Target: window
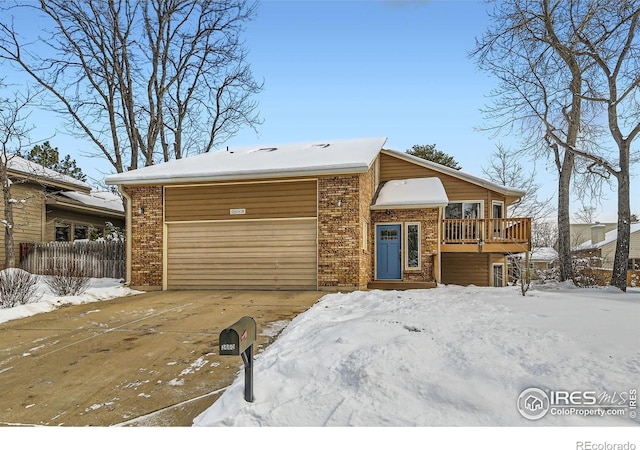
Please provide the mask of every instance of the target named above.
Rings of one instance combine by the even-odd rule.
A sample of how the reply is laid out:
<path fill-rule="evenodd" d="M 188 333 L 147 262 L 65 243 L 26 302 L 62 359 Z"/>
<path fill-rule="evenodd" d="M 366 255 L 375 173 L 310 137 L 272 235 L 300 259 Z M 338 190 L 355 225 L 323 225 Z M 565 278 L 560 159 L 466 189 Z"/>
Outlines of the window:
<path fill-rule="evenodd" d="M 406 229 L 405 234 L 406 238 L 405 247 L 406 248 L 405 255 L 405 269 L 419 270 L 421 266 L 420 259 L 420 248 L 421 250 L 420 241 L 420 223 L 406 223 L 405 227 Z"/>
<path fill-rule="evenodd" d="M 493 220 L 491 227 L 493 230 L 493 238 L 501 238 L 505 236 L 505 222 L 501 220 Z M 504 218 L 504 202 L 500 201 L 492 201 L 492 218 L 496 219 L 500 219 Z"/>
<path fill-rule="evenodd" d="M 387 240 L 391 240 L 393 241 L 398 240 L 398 230 L 390 228 L 383 228 L 380 232 L 380 240 L 384 241 Z"/>
<path fill-rule="evenodd" d="M 453 220 L 445 225 L 445 240 L 462 243 L 467 242 L 476 242 L 482 238 L 482 228 L 479 222 L 471 220 L 463 220 L 466 219 L 481 219 L 483 216 L 483 201 L 462 201 L 460 202 L 452 202 L 447 205 L 445 209 L 445 219 Z"/>
<path fill-rule="evenodd" d="M 454 202 L 450 203 L 446 206 L 445 213 L 445 219 L 465 219 L 482 218 L 482 202 L 478 201 L 470 201 L 468 202 Z"/>
<path fill-rule="evenodd" d="M 70 241 L 70 225 L 68 224 L 56 224 L 55 231 L 55 241 L 58 242 L 66 242 Z"/>
<path fill-rule="evenodd" d="M 493 264 L 493 287 L 503 287 L 504 285 L 504 264 Z"/>
<path fill-rule="evenodd" d="M 504 218 L 503 214 L 504 204 L 503 202 L 499 201 L 493 201 L 492 204 L 492 218 Z"/>
<path fill-rule="evenodd" d="M 88 227 L 84 225 L 75 225 L 74 228 L 74 240 L 87 239 L 88 237 Z"/>

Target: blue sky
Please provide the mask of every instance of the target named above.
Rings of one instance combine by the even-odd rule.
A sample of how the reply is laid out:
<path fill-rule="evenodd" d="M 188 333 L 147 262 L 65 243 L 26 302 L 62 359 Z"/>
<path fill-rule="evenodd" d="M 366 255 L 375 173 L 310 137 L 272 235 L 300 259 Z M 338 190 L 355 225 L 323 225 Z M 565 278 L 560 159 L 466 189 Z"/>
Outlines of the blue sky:
<path fill-rule="evenodd" d="M 254 76 L 264 82 L 264 91 L 257 96 L 260 114 L 264 121 L 256 132 L 247 128 L 222 146 L 238 146 L 380 136 L 387 137 L 387 147 L 404 151 L 415 144 L 436 144 L 437 148 L 454 156 L 464 171 L 481 176 L 481 168 L 488 165 L 490 156 L 499 142 L 515 149 L 515 138 L 511 136 L 495 139 L 488 133 L 476 130 L 484 124 L 480 110 L 488 101 L 488 95 L 495 82 L 467 56 L 489 24 L 484 3 L 479 1 L 410 1 L 388 0 L 332 1 L 299 1 L 261 0 L 256 18 L 246 26 L 245 39 Z M 72 154 L 86 173 L 98 178 L 113 170 L 99 159 L 84 157 L 83 146 L 78 140 L 58 135 L 50 141 L 64 153 Z M 537 161 L 537 171 L 548 195 L 556 191 L 555 170 L 544 161 Z M 610 200 L 596 219 L 602 221 L 615 221 L 615 193 L 606 194 Z M 632 212 L 640 212 L 640 199 L 632 204 Z M 40 126 L 43 137 L 51 136 L 52 131 Z M 532 162 L 524 160 L 522 165 L 532 167 Z"/>
<path fill-rule="evenodd" d="M 354 1 L 263 1 L 260 5 L 258 19 L 247 27 L 247 44 L 255 77 L 265 80 L 265 89 L 259 97 L 261 113 L 265 121 L 257 136 L 251 131 L 242 132 L 233 142 L 274 142 L 369 136 L 387 136 L 389 147 L 404 150 L 415 144 L 437 144 L 438 148 L 454 155 L 465 168 L 476 165 L 479 151 L 488 157 L 495 145 L 472 130 L 482 122 L 479 109 L 492 85 L 487 75 L 479 72 L 467 55 L 474 45 L 474 37 L 485 29 L 484 4 L 470 1 L 444 2 Z"/>

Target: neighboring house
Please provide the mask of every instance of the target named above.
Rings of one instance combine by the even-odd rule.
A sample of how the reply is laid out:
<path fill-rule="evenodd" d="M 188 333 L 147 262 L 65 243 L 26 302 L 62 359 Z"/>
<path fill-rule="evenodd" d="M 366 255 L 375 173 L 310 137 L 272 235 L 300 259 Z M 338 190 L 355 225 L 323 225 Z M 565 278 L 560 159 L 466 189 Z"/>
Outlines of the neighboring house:
<path fill-rule="evenodd" d="M 597 222 L 593 223 L 588 223 L 570 224 L 570 244 L 572 249 L 585 242 L 590 240 L 592 237 L 592 227 L 596 225 L 598 226 L 596 233 L 601 233 L 603 235 L 608 232 L 617 229 L 617 223 L 604 223 Z"/>
<path fill-rule="evenodd" d="M 617 226 L 614 224 L 613 228 L 609 230 L 609 224 L 594 223 L 596 224 L 589 224 L 590 235 L 590 239 L 586 239 L 572 249 L 573 255 L 579 257 L 594 257 L 600 259 L 603 268 L 612 269 L 617 241 Z M 640 223 L 631 223 L 630 228 L 629 255 L 628 270 L 636 270 L 640 269 Z"/>
<path fill-rule="evenodd" d="M 534 247 L 529 253 L 529 259 L 530 279 L 538 279 L 538 271 L 544 271 L 553 268 L 555 262 L 558 258 L 558 253 L 553 247 Z M 510 255 L 509 254 L 510 277 L 510 281 L 516 281 L 520 276 L 520 272 L 523 270 L 526 263 L 526 252 Z"/>
<path fill-rule="evenodd" d="M 120 229 L 124 229 L 124 208 L 122 199 L 119 195 L 109 192 L 93 192 L 87 193 L 76 191 L 59 191 L 48 196 L 46 201 L 47 209 L 47 217 L 45 233 L 45 241 L 72 241 L 82 239 L 88 239 L 92 227 L 97 235 L 102 236 L 106 232 L 105 226 L 107 222 Z"/>
<path fill-rule="evenodd" d="M 119 205 L 113 198 L 115 194 L 92 194 L 90 185 L 17 156 L 11 156 L 8 165 L 8 174 L 11 181 L 11 190 L 14 220 L 14 242 L 16 249 L 16 263 L 19 263 L 19 243 L 48 242 L 58 240 L 71 241 L 86 235 L 90 226 L 103 230 L 107 220 L 120 227 L 124 227 L 124 212 L 121 199 Z M 0 234 L 0 268 L 5 268 L 4 251 L 4 233 Z M 4 221 L 4 201 L 0 198 L 0 215 Z"/>
<path fill-rule="evenodd" d="M 491 286 L 506 285 L 506 254 L 530 250 L 530 219 L 505 219 L 506 207 L 525 193 L 401 152 L 383 149 L 384 137 L 236 149 L 203 154 L 107 177 L 107 184 L 118 184 L 127 201 L 127 282 L 138 289 L 266 289 L 349 290 L 375 288 L 433 287 L 437 283 Z"/>

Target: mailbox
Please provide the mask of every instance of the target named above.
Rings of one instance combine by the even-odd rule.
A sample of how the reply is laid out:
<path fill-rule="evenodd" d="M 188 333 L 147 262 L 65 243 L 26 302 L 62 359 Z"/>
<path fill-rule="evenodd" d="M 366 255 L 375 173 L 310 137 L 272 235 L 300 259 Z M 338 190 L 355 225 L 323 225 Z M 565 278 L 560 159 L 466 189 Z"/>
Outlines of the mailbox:
<path fill-rule="evenodd" d="M 253 344 L 256 338 L 256 323 L 254 319 L 250 317 L 243 317 L 232 325 L 222 331 L 219 336 L 219 355 L 234 355 L 238 356 L 245 352 L 249 346 Z"/>
<path fill-rule="evenodd" d="M 253 402 L 253 345 L 256 339 L 256 323 L 253 318 L 245 316 L 227 328 L 221 331 L 219 337 L 219 355 L 237 355 L 241 356 L 245 366 L 245 393 L 244 397 L 247 402 Z"/>

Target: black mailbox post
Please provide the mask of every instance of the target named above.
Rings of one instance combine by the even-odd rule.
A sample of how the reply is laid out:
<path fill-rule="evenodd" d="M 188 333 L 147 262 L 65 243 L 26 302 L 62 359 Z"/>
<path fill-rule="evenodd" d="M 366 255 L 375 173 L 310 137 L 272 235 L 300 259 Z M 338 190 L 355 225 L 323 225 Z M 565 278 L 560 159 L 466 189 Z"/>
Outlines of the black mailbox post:
<path fill-rule="evenodd" d="M 245 400 L 248 402 L 253 402 L 253 347 L 256 337 L 256 323 L 253 318 L 245 316 L 227 328 L 221 331 L 219 337 L 219 355 L 240 355 L 245 365 Z"/>

